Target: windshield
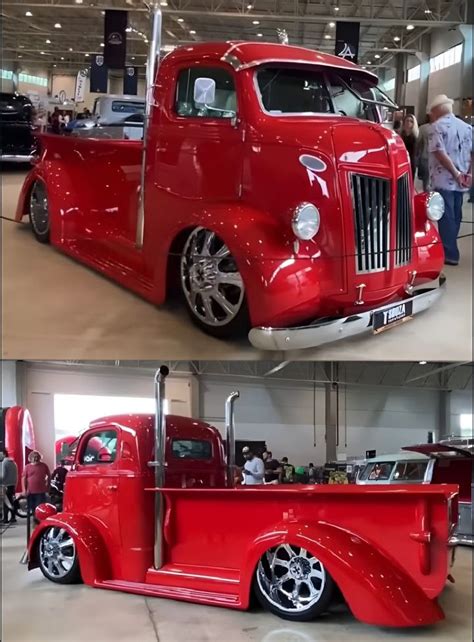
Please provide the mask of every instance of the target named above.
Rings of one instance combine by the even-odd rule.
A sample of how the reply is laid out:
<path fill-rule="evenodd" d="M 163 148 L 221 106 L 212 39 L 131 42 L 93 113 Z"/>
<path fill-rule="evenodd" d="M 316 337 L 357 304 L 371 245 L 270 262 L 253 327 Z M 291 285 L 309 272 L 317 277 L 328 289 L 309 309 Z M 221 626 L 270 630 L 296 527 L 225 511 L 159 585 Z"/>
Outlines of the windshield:
<path fill-rule="evenodd" d="M 256 73 L 256 82 L 260 96 L 260 101 L 264 110 L 271 115 L 293 115 L 334 114 L 378 122 L 386 122 L 388 110 L 392 110 L 397 107 L 384 93 L 360 72 L 328 71 L 312 67 L 306 68 L 278 67 L 272 66 L 259 69 Z"/>

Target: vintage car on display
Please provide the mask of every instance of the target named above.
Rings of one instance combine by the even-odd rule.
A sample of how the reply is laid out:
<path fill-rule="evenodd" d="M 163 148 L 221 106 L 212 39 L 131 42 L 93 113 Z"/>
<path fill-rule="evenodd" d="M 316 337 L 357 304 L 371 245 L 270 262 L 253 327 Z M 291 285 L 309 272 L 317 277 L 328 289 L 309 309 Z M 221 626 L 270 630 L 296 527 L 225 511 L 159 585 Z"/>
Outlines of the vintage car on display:
<path fill-rule="evenodd" d="M 0 92 L 0 160 L 4 162 L 21 163 L 27 163 L 32 162 L 36 147 L 33 120 L 33 105 L 30 99 L 26 96 L 16 93 L 12 93 Z"/>
<path fill-rule="evenodd" d="M 474 480 L 474 439 L 466 439 L 454 437 L 435 443 L 420 444 L 403 448 L 401 452 L 396 454 L 380 455 L 367 461 L 365 466 L 360 472 L 356 483 L 365 485 L 384 484 L 429 484 L 454 483 L 459 486 L 458 504 L 459 508 L 459 519 L 454 533 L 460 544 L 474 545 L 474 531 L 472 507 L 472 503 Z"/>
<path fill-rule="evenodd" d="M 444 213 L 443 199 L 436 193 L 415 194 L 408 155 L 401 138 L 381 125 L 383 110 L 396 107 L 377 86 L 377 76 L 343 59 L 299 47 L 266 43 L 239 42 L 199 44 L 177 48 L 163 59 L 150 90 L 143 142 L 42 136 L 41 158 L 24 182 L 17 210 L 17 221 L 28 215 L 37 240 L 51 243 L 69 255 L 103 273 L 157 305 L 179 291 L 194 323 L 213 336 L 230 339 L 248 333 L 250 342 L 259 349 L 281 350 L 306 348 L 365 332 L 378 332 L 404 322 L 432 305 L 442 293 L 444 252 L 435 223 Z"/>
<path fill-rule="evenodd" d="M 355 617 L 372 625 L 405 627 L 428 625 L 445 617 L 436 599 L 445 587 L 454 550 L 449 546 L 458 515 L 456 485 L 357 486 L 353 485 L 234 486 L 234 403 L 239 393 L 231 393 L 225 405 L 226 441 L 216 428 L 199 420 L 164 414 L 164 381 L 169 369 L 163 366 L 155 376 L 156 416 L 129 414 L 95 420 L 80 438 L 72 470 L 68 473 L 62 513 L 49 504 L 40 504 L 35 513 L 40 522 L 32 534 L 28 549 L 30 570 L 39 567 L 48 580 L 63 584 L 81 581 L 94 587 L 247 610 L 253 592 L 267 610 L 289 620 L 311 620 L 327 610 L 340 591 Z M 90 442 L 99 439 L 102 450 L 89 449 Z"/>

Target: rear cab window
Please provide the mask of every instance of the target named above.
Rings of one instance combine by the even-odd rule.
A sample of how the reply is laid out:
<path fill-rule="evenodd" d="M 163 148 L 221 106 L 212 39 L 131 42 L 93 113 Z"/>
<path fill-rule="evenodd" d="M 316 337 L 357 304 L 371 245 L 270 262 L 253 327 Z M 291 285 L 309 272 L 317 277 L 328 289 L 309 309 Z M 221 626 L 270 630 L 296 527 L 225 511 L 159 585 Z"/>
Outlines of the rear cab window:
<path fill-rule="evenodd" d="M 359 479 L 363 481 L 385 481 L 385 482 L 389 480 L 394 466 L 394 462 L 374 462 L 366 465 L 365 469 L 362 472 Z"/>
<path fill-rule="evenodd" d="M 193 439 L 172 439 L 172 453 L 173 457 L 180 459 L 205 460 L 210 460 L 212 457 L 212 445 L 210 441 Z"/>

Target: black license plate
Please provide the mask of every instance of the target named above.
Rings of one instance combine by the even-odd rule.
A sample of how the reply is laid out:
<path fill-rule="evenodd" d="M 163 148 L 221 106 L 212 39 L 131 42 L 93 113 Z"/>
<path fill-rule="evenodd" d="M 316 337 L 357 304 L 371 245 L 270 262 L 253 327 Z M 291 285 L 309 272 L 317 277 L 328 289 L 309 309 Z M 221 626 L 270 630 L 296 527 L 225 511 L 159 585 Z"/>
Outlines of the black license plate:
<path fill-rule="evenodd" d="M 401 302 L 383 310 L 374 312 L 373 317 L 373 332 L 378 333 L 391 328 L 397 325 L 399 325 L 411 319 L 413 314 L 413 301 L 407 301 L 405 302 Z"/>

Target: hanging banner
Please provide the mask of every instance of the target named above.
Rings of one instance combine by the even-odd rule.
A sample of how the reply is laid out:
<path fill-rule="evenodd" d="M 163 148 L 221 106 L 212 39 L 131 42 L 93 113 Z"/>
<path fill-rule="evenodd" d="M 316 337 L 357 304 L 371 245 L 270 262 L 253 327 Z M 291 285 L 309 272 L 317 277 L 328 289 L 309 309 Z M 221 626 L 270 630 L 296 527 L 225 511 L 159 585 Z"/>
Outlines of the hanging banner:
<path fill-rule="evenodd" d="M 106 10 L 104 22 L 104 59 L 107 67 L 113 69 L 122 69 L 125 67 L 126 53 L 126 31 L 128 19 L 127 11 L 115 10 Z"/>
<path fill-rule="evenodd" d="M 138 67 L 127 67 L 124 69 L 123 82 L 123 94 L 128 95 L 137 95 L 138 91 Z"/>
<path fill-rule="evenodd" d="M 358 22 L 337 22 L 336 27 L 336 33 L 335 54 L 340 57 L 352 62 L 357 63 L 358 59 L 360 25 Z"/>
<path fill-rule="evenodd" d="M 87 74 L 87 70 L 81 70 L 77 73 L 75 91 L 75 95 L 74 99 L 76 103 L 84 102 L 86 84 Z"/>
<path fill-rule="evenodd" d="M 108 69 L 105 63 L 103 54 L 95 54 L 92 58 L 90 74 L 90 93 L 107 93 L 108 89 Z"/>

